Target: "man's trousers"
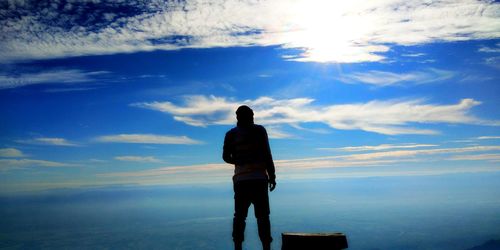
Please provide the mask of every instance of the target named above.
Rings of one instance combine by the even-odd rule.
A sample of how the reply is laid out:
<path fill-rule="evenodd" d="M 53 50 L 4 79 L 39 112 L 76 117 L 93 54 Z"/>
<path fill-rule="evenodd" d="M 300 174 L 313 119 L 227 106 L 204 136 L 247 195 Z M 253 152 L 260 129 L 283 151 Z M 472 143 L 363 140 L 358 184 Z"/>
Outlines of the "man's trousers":
<path fill-rule="evenodd" d="M 258 229 L 260 240 L 264 243 L 269 243 L 272 241 L 269 216 L 270 212 L 268 193 L 268 180 L 244 180 L 240 181 L 234 182 L 235 202 L 235 210 L 233 222 L 233 232 L 232 234 L 234 242 L 244 242 L 245 221 L 248 213 L 249 206 L 253 203 L 256 220 L 257 218 Z"/>

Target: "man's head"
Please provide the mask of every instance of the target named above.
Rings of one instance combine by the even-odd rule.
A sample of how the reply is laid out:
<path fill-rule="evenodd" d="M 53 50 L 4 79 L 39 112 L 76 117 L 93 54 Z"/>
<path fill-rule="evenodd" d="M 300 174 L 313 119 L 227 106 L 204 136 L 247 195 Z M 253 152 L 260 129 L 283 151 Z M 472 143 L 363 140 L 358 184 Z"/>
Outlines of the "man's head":
<path fill-rule="evenodd" d="M 253 110 L 249 107 L 245 105 L 241 105 L 236 111 L 236 115 L 238 122 L 238 124 L 253 124 L 253 114 L 254 116 Z"/>

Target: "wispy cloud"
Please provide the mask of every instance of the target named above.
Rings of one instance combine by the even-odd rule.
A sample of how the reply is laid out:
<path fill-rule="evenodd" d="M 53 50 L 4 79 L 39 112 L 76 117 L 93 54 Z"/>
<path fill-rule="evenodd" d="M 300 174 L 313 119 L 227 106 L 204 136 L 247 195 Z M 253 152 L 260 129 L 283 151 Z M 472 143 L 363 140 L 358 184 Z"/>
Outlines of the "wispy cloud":
<path fill-rule="evenodd" d="M 67 163 L 58 162 L 52 161 L 43 160 L 31 159 L 0 159 L 0 170 L 6 170 L 18 168 L 29 167 L 65 167 L 76 166 L 78 165 Z"/>
<path fill-rule="evenodd" d="M 346 1 L 333 1 L 325 0 L 312 2 L 305 0 L 241 1 L 237 0 L 215 1 L 194 0 L 190 1 L 117 1 L 96 4 L 92 1 L 37 3 L 40 2 L 13 1 L 8 8 L 2 10 L 0 22 L 0 60 L 5 61 L 145 51 L 158 49 L 171 50 L 182 48 L 202 48 L 257 45 L 277 45 L 287 48 L 300 49 L 304 52 L 293 56 L 291 60 L 326 62 L 350 62 L 379 61 L 384 59 L 383 53 L 389 50 L 392 45 L 416 45 L 425 43 L 499 38 L 500 34 L 497 23 L 500 5 L 492 1 L 470 0 L 448 1 L 415 1 L 393 0 L 367 1 L 358 0 Z"/>
<path fill-rule="evenodd" d="M 127 143 L 150 144 L 183 144 L 187 145 L 200 144 L 203 142 L 196 140 L 192 139 L 186 136 L 171 136 L 167 135 L 145 134 L 119 134 L 115 135 L 108 135 L 97 137 L 96 140 L 100 142 L 115 143 Z"/>
<path fill-rule="evenodd" d="M 7 89 L 21 87 L 29 85 L 46 84 L 52 83 L 53 84 L 68 84 L 81 83 L 94 81 L 98 78 L 96 77 L 109 73 L 104 71 L 99 71 L 87 72 L 79 70 L 72 69 L 70 70 L 57 70 L 33 73 L 13 74 L 0 74 L 0 89 Z"/>
<path fill-rule="evenodd" d="M 362 83 L 369 84 L 382 87 L 383 86 L 398 85 L 407 84 L 421 84 L 444 81 L 452 78 L 455 76 L 455 72 L 450 71 L 431 68 L 425 71 L 418 71 L 403 73 L 399 73 L 389 72 L 383 71 L 371 70 L 367 72 L 357 72 L 349 74 L 343 75 L 339 78 L 342 82 L 349 83 Z"/>
<path fill-rule="evenodd" d="M 461 75 L 460 76 L 458 82 L 462 82 L 473 83 L 491 81 L 497 78 L 493 76 L 488 76 L 476 74 L 463 74 Z"/>
<path fill-rule="evenodd" d="M 268 74 L 259 74 L 258 77 L 263 78 L 269 78 L 273 76 L 269 74 Z"/>
<path fill-rule="evenodd" d="M 483 46 L 478 49 L 479 52 L 490 53 L 500 53 L 500 43 L 495 44 L 495 47 L 493 47 Z"/>
<path fill-rule="evenodd" d="M 292 127 L 298 130 L 306 131 L 314 133 L 323 134 L 328 134 L 331 132 L 326 129 L 320 128 L 308 128 L 301 126 L 298 124 L 288 124 Z"/>
<path fill-rule="evenodd" d="M 94 163 L 104 163 L 108 162 L 107 160 L 92 158 L 88 160 L 89 162 Z"/>
<path fill-rule="evenodd" d="M 500 162 L 500 153 L 495 153 L 497 154 L 485 154 L 467 155 L 460 155 L 449 158 L 449 160 L 462 160 L 479 161 L 484 160 L 496 162 Z"/>
<path fill-rule="evenodd" d="M 117 156 L 113 158 L 116 159 L 114 160 L 133 162 L 152 163 L 157 163 L 162 162 L 162 161 L 152 156 Z"/>
<path fill-rule="evenodd" d="M 468 110 L 481 103 L 472 99 L 463 99 L 459 103 L 446 105 L 428 104 L 421 100 L 404 100 L 372 101 L 365 103 L 343 104 L 323 106 L 313 105 L 314 99 L 306 98 L 284 99 L 275 99 L 268 97 L 261 97 L 254 100 L 238 101 L 222 97 L 208 96 L 186 96 L 183 104 L 178 105 L 168 102 L 134 103 L 132 106 L 150 109 L 171 114 L 175 120 L 194 126 L 223 125 L 234 124 L 235 120 L 234 112 L 239 105 L 246 104 L 254 109 L 256 122 L 266 125 L 295 124 L 318 122 L 326 124 L 332 128 L 344 130 L 361 130 L 378 133 L 394 135 L 399 134 L 434 134 L 439 132 L 432 130 L 413 127 L 409 125 L 440 123 L 458 124 L 456 123 L 469 124 L 498 125 L 498 121 L 488 121 L 477 118 L 470 114 Z"/>
<path fill-rule="evenodd" d="M 0 148 L 0 157 L 24 157 L 24 155 L 20 150 L 13 148 Z"/>
<path fill-rule="evenodd" d="M 98 87 L 71 87 L 69 88 L 57 88 L 47 89 L 43 92 L 50 93 L 60 93 L 73 92 L 77 92 L 93 90 L 98 89 Z"/>
<path fill-rule="evenodd" d="M 226 164 L 198 164 L 200 165 L 182 166 L 171 166 L 152 169 L 148 170 L 129 172 L 119 172 L 97 175 L 103 177 L 139 177 L 152 176 L 169 175 L 175 178 L 184 175 L 188 178 L 194 175 L 202 176 L 206 177 L 212 174 L 217 175 L 221 174 L 227 176 L 231 176 L 231 171 L 226 170 L 230 170 L 230 166 Z"/>
<path fill-rule="evenodd" d="M 380 152 L 360 153 L 344 155 L 340 155 L 319 157 L 300 159 L 294 160 L 288 160 L 286 164 L 290 164 L 294 162 L 321 162 L 328 163 L 323 166 L 327 167 L 329 163 L 334 164 L 335 160 L 351 161 L 370 160 L 382 160 L 395 159 L 400 160 L 406 158 L 412 158 L 418 156 L 434 155 L 445 154 L 458 154 L 474 152 L 489 151 L 500 151 L 500 146 L 480 146 L 459 147 L 455 148 L 446 148 L 426 149 L 404 150 L 397 150 Z"/>
<path fill-rule="evenodd" d="M 424 53 L 410 53 L 408 54 L 403 54 L 400 56 L 409 57 L 421 57 L 427 55 Z"/>
<path fill-rule="evenodd" d="M 495 161 L 498 157 L 498 153 L 484 154 L 473 156 L 467 155 L 471 153 L 482 152 L 496 152 L 500 151 L 500 146 L 473 146 L 469 147 L 424 149 L 406 150 L 396 150 L 383 152 L 359 153 L 308 158 L 276 160 L 275 163 L 279 172 L 283 178 L 307 178 L 310 169 L 330 169 L 337 168 L 394 166 L 406 162 L 420 163 L 432 160 L 491 160 Z M 167 178 L 163 180 L 168 182 L 177 183 L 179 180 L 195 182 L 200 182 L 207 181 L 207 176 L 210 176 L 210 181 L 217 179 L 218 180 L 229 179 L 232 173 L 232 166 L 227 164 L 198 164 L 200 165 L 176 166 L 170 166 L 152 169 L 137 171 L 130 171 L 101 174 L 97 176 L 109 178 L 118 177 L 141 182 L 146 182 L 151 181 L 156 178 Z M 456 169 L 450 171 L 438 166 L 428 171 L 426 174 L 438 174 L 463 171 L 467 172 L 482 171 L 480 168 Z M 387 175 L 410 175 L 417 174 L 420 172 L 408 171 L 401 169 L 395 169 Z M 434 158 L 426 158 L 431 156 Z M 203 176 L 202 180 L 199 176 Z"/>
<path fill-rule="evenodd" d="M 484 59 L 484 64 L 485 64 L 492 67 L 499 69 L 500 69 L 500 56 L 492 56 L 494 57 L 489 57 Z"/>
<path fill-rule="evenodd" d="M 405 144 L 384 144 L 373 146 L 366 145 L 364 146 L 352 146 L 348 147 L 332 148 L 319 148 L 317 149 L 324 150 L 346 151 L 352 152 L 361 151 L 378 151 L 382 150 L 403 149 L 415 148 L 426 147 L 435 147 L 439 145 L 431 144 L 423 144 L 407 143 Z"/>
<path fill-rule="evenodd" d="M 282 130 L 280 127 L 276 126 L 270 126 L 266 128 L 269 138 L 278 139 L 283 139 L 294 138 L 294 136 L 293 135 Z"/>
<path fill-rule="evenodd" d="M 35 138 L 26 140 L 18 140 L 17 142 L 21 143 L 32 144 L 46 145 L 59 146 L 79 146 L 79 144 L 70 141 L 64 138 L 50 137 L 37 137 L 39 138 Z"/>
<path fill-rule="evenodd" d="M 483 140 L 496 139 L 500 139 L 500 136 L 480 136 L 475 139 Z"/>
<path fill-rule="evenodd" d="M 23 157 L 28 157 L 23 152 L 17 149 L 13 148 L 0 148 L 0 157 L 4 159 L 0 159 L 0 171 L 20 168 L 29 167 L 62 167 L 79 166 L 76 164 L 52 161 L 36 159 L 28 159 Z M 19 158 L 17 159 L 11 159 L 13 158 Z M 5 159 L 6 158 L 12 158 L 10 159 Z"/>

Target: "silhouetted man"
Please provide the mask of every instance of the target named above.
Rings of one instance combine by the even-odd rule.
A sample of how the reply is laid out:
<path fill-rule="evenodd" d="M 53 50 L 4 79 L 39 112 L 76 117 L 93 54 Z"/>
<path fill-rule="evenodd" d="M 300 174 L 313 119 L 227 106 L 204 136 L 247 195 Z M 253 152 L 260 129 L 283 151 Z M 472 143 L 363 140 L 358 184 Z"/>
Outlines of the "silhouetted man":
<path fill-rule="evenodd" d="M 249 206 L 253 203 L 258 226 L 259 235 L 264 250 L 269 250 L 272 241 L 269 216 L 270 212 L 268 194 L 267 188 L 269 184 L 270 191 L 273 191 L 276 185 L 275 178 L 275 169 L 269 144 L 267 133 L 264 127 L 253 123 L 253 110 L 247 106 L 243 105 L 236 110 L 237 121 L 237 126 L 226 133 L 223 149 L 223 158 L 225 162 L 235 165 L 233 180 L 233 184 L 235 195 L 235 210 L 233 222 L 233 231 L 232 235 L 236 250 L 242 249 L 242 243 L 244 240 L 245 221 L 247 216 Z"/>

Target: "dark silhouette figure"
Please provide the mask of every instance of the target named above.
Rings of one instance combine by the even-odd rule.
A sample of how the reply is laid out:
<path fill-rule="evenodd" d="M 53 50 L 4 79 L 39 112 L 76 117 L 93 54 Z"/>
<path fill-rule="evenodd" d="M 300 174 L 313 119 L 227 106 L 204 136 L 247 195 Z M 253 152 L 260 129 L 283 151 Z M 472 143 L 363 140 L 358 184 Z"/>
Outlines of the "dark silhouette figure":
<path fill-rule="evenodd" d="M 247 106 L 243 105 L 236 110 L 237 121 L 237 126 L 226 133 L 223 149 L 223 158 L 225 162 L 235 165 L 233 180 L 233 186 L 235 194 L 235 210 L 233 222 L 233 231 L 232 235 L 236 250 L 242 249 L 242 244 L 244 240 L 245 221 L 248 213 L 249 206 L 253 203 L 255 215 L 257 219 L 259 236 L 264 250 L 270 250 L 272 240 L 271 233 L 269 216 L 270 212 L 268 193 L 267 189 L 269 184 L 270 191 L 273 191 L 276 185 L 275 178 L 275 169 L 269 144 L 267 133 L 264 127 L 253 123 L 253 110 Z"/>

